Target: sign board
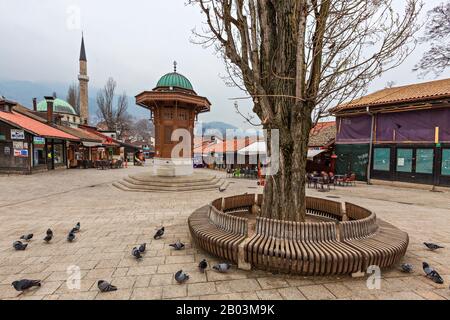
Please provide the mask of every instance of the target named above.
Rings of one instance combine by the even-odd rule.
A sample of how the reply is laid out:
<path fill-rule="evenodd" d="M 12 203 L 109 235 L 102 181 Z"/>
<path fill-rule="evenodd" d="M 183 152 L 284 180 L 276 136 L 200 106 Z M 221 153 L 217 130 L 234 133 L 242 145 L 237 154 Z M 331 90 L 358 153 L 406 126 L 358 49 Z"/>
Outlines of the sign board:
<path fill-rule="evenodd" d="M 6 136 L 2 134 L 0 134 L 0 141 L 5 141 L 6 140 Z"/>
<path fill-rule="evenodd" d="M 45 143 L 45 138 L 39 137 L 35 137 L 37 136 L 33 137 L 33 143 L 36 145 L 44 145 Z"/>
<path fill-rule="evenodd" d="M 11 154 L 11 150 L 9 146 L 5 146 L 4 149 L 4 154 L 6 155 L 10 155 Z"/>
<path fill-rule="evenodd" d="M 24 149 L 24 142 L 20 141 L 13 141 L 13 149 L 17 149 L 19 150 Z"/>
<path fill-rule="evenodd" d="M 398 158 L 397 163 L 397 164 L 399 167 L 404 166 L 405 166 L 405 158 Z"/>
<path fill-rule="evenodd" d="M 105 151 L 105 148 L 103 147 L 99 147 L 101 148 L 97 148 L 97 151 L 101 152 Z"/>
<path fill-rule="evenodd" d="M 25 139 L 25 135 L 24 130 L 12 129 L 11 130 L 11 139 L 14 140 L 23 140 Z"/>
<path fill-rule="evenodd" d="M 14 156 L 17 157 L 28 157 L 28 150 L 23 149 L 21 150 L 14 149 Z"/>

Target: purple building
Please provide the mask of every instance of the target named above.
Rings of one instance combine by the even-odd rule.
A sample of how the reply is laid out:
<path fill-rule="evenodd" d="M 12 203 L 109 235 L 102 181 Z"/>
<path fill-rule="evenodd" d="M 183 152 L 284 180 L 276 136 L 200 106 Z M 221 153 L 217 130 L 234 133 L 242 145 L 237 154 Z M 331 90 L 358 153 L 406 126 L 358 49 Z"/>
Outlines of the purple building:
<path fill-rule="evenodd" d="M 340 105 L 333 109 L 332 113 L 336 116 L 337 127 L 336 142 L 336 153 L 337 157 L 336 170 L 338 174 L 343 174 L 355 172 L 360 180 L 374 179 L 417 183 L 446 186 L 450 186 L 450 79 L 443 80 L 385 89 L 345 104 Z"/>

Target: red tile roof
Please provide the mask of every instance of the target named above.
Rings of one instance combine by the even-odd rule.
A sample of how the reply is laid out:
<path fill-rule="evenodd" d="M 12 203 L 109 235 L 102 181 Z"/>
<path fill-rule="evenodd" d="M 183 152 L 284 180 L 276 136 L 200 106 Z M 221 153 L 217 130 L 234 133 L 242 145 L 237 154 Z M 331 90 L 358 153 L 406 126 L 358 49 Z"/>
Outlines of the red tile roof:
<path fill-rule="evenodd" d="M 321 122 L 317 123 L 315 127 L 311 129 L 310 134 L 308 146 L 311 147 L 325 147 L 331 144 L 335 141 L 336 133 L 336 124 L 335 120 L 330 122 Z"/>
<path fill-rule="evenodd" d="M 15 127 L 19 127 L 28 132 L 41 137 L 49 138 L 53 138 L 66 140 L 79 141 L 79 138 L 57 129 L 53 127 L 31 118 L 19 113 L 15 112 L 6 112 L 0 111 L 0 120 L 1 120 Z"/>
<path fill-rule="evenodd" d="M 348 110 L 385 105 L 396 105 L 401 103 L 416 102 L 423 102 L 428 100 L 445 98 L 446 99 L 450 98 L 450 78 L 447 79 L 409 85 L 399 87 L 387 88 L 368 95 L 340 105 L 331 110 L 332 113 Z"/>
<path fill-rule="evenodd" d="M 96 130 L 95 128 L 88 126 L 82 125 L 84 126 L 79 126 L 79 129 L 83 130 L 98 137 L 100 137 L 104 146 L 112 146 L 110 147 L 116 146 L 120 146 L 120 143 L 112 138 L 101 133 Z"/>

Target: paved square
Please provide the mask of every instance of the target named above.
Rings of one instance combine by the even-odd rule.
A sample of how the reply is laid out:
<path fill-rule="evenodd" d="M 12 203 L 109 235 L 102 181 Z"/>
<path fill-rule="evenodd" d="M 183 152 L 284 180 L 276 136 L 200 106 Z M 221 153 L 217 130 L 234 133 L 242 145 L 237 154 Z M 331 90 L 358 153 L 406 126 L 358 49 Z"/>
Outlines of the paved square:
<path fill-rule="evenodd" d="M 0 299 L 252 299 L 450 299 L 450 192 L 436 193 L 428 191 L 359 184 L 355 187 L 342 187 L 325 194 L 310 189 L 307 194 L 318 197 L 339 197 L 334 200 L 353 202 L 374 210 L 378 216 L 409 233 L 410 245 L 404 261 L 415 265 L 415 273 L 403 274 L 397 269 L 383 270 L 380 290 L 368 290 L 366 278 L 336 277 L 308 277 L 277 275 L 261 271 L 245 271 L 233 269 L 229 274 L 220 274 L 211 270 L 203 274 L 198 272 L 197 263 L 206 257 L 211 264 L 218 260 L 192 246 L 186 220 L 195 209 L 218 197 L 236 194 L 261 192 L 255 181 L 233 179 L 226 193 L 215 191 L 173 194 L 124 192 L 113 187 L 111 183 L 131 174 L 143 172 L 149 168 L 131 167 L 119 170 L 66 170 L 27 176 L 0 176 Z M 42 279 L 42 288 L 19 295 L 11 286 L 11 282 L 23 278 Z M 425 278 L 421 267 L 422 261 L 427 261 L 440 272 L 445 281 L 444 285 L 438 285 Z M 25 251 L 14 251 L 11 243 L 26 233 L 34 233 L 34 237 Z M 81 280 L 80 289 L 70 290 L 71 279 L 67 271 L 70 266 L 79 268 Z M 119 288 L 117 292 L 100 294 L 95 283 L 100 279 L 107 280 Z M 131 248 L 143 242 L 147 242 L 147 252 L 140 262 L 131 257 Z M 177 285 L 172 275 L 181 268 L 191 276 L 187 284 Z M 68 232 L 79 220 L 82 230 L 72 244 L 65 239 Z M 428 251 L 421 243 L 425 241 L 437 242 L 447 248 L 435 252 Z M 166 237 L 156 241 L 151 238 L 160 225 L 166 226 Z M 184 251 L 174 251 L 167 245 L 179 239 L 187 245 Z M 42 240 L 48 227 L 54 231 L 55 237 L 49 245 Z"/>

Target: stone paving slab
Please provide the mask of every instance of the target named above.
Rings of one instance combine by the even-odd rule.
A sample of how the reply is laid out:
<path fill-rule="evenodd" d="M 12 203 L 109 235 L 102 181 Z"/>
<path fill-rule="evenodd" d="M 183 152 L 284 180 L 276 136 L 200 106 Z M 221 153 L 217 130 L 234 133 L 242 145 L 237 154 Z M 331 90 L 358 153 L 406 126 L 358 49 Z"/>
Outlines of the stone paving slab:
<path fill-rule="evenodd" d="M 112 186 L 112 182 L 122 179 L 129 174 L 138 174 L 150 169 L 139 167 L 117 170 L 67 170 L 24 176 L 0 176 L 0 288 L 0 299 L 27 299 L 50 300 L 65 299 L 187 299 L 192 300 L 227 299 L 287 299 L 294 300 L 317 299 L 390 299 L 435 300 L 450 299 L 450 227 L 450 193 L 358 184 L 354 187 L 338 187 L 330 192 L 323 193 L 308 189 L 308 195 L 340 201 L 349 201 L 375 211 L 379 217 L 408 232 L 410 236 L 410 245 L 403 261 L 414 264 L 416 272 L 404 275 L 398 268 L 383 271 L 379 289 L 369 290 L 366 283 L 367 277 L 354 279 L 348 276 L 330 277 L 307 277 L 276 274 L 259 270 L 248 271 L 238 270 L 234 265 L 229 273 L 218 273 L 212 269 L 200 274 L 197 265 L 205 257 L 211 265 L 221 261 L 196 248 L 191 242 L 186 220 L 194 210 L 215 198 L 237 194 L 261 192 L 255 181 L 233 178 L 229 187 L 224 193 L 213 191 L 197 193 L 163 194 L 123 192 Z M 41 279 L 43 286 L 20 295 L 11 286 L 11 282 L 20 278 Z M 421 261 L 427 261 L 440 272 L 446 283 L 439 286 L 423 276 Z M 25 233 L 35 233 L 26 251 L 18 252 L 13 250 L 11 243 Z M 80 287 L 75 289 L 68 288 L 68 268 L 79 267 Z M 98 293 L 97 282 L 101 278 L 119 287 L 118 291 L 110 293 Z M 131 256 L 131 248 L 145 242 L 148 250 L 139 262 Z M 66 234 L 80 220 L 82 229 L 72 244 L 66 241 Z M 191 276 L 185 284 L 177 284 L 172 275 L 181 268 Z M 422 244 L 425 240 L 442 244 L 446 249 L 430 252 Z M 186 244 L 186 250 L 176 251 L 167 245 L 179 239 Z M 48 227 L 53 229 L 55 236 L 50 244 L 45 244 L 42 240 Z M 166 235 L 160 240 L 153 240 L 153 234 L 163 224 L 166 228 Z"/>

